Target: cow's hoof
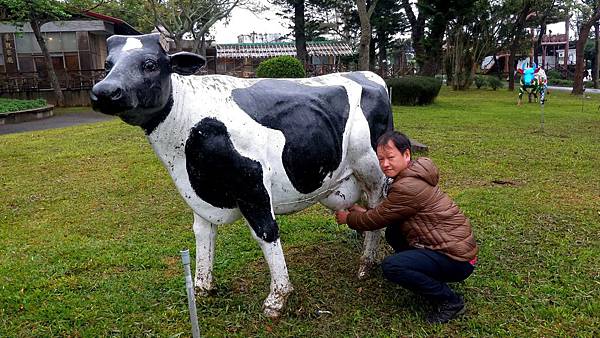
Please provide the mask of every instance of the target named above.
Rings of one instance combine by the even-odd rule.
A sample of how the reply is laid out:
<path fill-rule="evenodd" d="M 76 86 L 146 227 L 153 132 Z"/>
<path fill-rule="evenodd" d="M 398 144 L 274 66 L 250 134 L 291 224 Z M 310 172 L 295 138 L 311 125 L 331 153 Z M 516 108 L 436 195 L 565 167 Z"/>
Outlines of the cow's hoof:
<path fill-rule="evenodd" d="M 372 261 L 362 261 L 359 267 L 357 276 L 359 280 L 362 280 L 367 278 L 371 273 L 376 265 L 376 263 Z"/>
<path fill-rule="evenodd" d="M 263 311 L 264 315 L 270 318 L 274 319 L 279 318 L 283 311 L 285 305 L 289 296 L 293 290 L 293 288 L 290 284 L 288 287 L 271 292 L 267 298 L 264 302 L 263 307 Z"/>
<path fill-rule="evenodd" d="M 195 289 L 195 294 L 198 296 L 204 297 L 211 296 L 216 294 L 216 288 L 211 287 L 211 288 L 200 287 L 196 286 Z"/>

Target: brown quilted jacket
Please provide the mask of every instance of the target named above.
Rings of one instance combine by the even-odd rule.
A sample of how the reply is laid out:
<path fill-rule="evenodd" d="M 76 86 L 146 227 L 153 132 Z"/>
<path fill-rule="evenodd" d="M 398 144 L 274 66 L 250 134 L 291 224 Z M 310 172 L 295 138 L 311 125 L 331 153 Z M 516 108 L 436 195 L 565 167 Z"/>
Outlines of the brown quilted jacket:
<path fill-rule="evenodd" d="M 470 261 L 476 257 L 478 250 L 469 221 L 454 202 L 438 187 L 439 176 L 437 168 L 430 159 L 422 157 L 411 162 L 408 167 L 397 176 L 392 183 L 385 199 L 376 207 L 365 212 L 352 212 L 348 215 L 347 222 L 351 228 L 359 230 L 374 230 L 389 226 L 399 226 L 409 245 L 416 248 L 426 248 L 439 251 L 458 261 Z"/>

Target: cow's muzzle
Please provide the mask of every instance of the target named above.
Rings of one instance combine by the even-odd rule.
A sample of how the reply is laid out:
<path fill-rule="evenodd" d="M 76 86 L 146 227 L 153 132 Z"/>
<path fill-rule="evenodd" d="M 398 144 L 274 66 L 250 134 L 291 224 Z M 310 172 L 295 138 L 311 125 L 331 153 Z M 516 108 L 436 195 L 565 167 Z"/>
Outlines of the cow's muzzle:
<path fill-rule="evenodd" d="M 94 86 L 90 94 L 91 103 L 94 110 L 109 115 L 118 115 L 124 111 L 132 109 L 131 105 L 125 94 L 125 90 L 120 86 L 113 82 L 101 81 Z"/>

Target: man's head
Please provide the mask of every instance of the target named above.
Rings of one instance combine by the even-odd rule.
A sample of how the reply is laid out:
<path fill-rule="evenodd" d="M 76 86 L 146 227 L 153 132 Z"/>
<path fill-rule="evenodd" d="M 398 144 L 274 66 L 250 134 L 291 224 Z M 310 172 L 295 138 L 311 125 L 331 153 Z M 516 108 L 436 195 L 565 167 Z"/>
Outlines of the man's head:
<path fill-rule="evenodd" d="M 403 170 L 407 167 L 411 159 L 411 143 L 407 136 L 402 133 L 395 131 L 389 131 L 380 136 L 377 142 L 377 153 L 379 164 L 381 169 L 387 177 L 395 177 Z"/>

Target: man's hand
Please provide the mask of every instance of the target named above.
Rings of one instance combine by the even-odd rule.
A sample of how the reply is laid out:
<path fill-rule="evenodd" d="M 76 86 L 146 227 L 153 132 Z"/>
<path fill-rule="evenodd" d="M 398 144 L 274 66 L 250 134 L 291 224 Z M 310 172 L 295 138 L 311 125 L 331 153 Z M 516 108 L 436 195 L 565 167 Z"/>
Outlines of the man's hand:
<path fill-rule="evenodd" d="M 363 207 L 357 204 L 354 204 L 349 210 L 349 211 L 354 212 L 365 212 L 368 210 Z"/>
<path fill-rule="evenodd" d="M 346 224 L 347 220 L 347 217 L 350 212 L 345 210 L 339 210 L 335 212 L 335 214 L 336 222 L 339 224 Z"/>

